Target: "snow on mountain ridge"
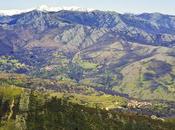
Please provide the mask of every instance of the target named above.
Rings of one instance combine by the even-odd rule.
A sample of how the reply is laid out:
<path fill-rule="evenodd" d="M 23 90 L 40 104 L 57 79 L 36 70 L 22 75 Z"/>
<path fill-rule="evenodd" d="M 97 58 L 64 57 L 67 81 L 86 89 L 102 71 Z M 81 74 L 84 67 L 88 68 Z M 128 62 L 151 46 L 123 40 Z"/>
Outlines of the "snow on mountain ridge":
<path fill-rule="evenodd" d="M 87 8 L 83 8 L 76 6 L 64 7 L 66 6 L 61 7 L 55 6 L 50 7 L 52 6 L 42 5 L 38 8 L 37 9 L 37 10 L 44 11 L 53 11 L 54 12 L 62 10 L 66 10 L 79 11 L 85 11 L 90 12 L 88 11 L 92 11 L 95 9 Z"/>
<path fill-rule="evenodd" d="M 23 13 L 28 12 L 34 10 L 34 9 L 18 10 L 20 9 L 11 9 L 9 10 L 0 10 L 0 15 L 3 16 L 10 16 Z"/>
<path fill-rule="evenodd" d="M 10 16 L 23 13 L 28 12 L 33 10 L 37 10 L 45 12 L 56 12 L 61 10 L 65 10 L 78 11 L 82 11 L 89 12 L 94 10 L 95 9 L 85 8 L 78 7 L 76 6 L 64 7 L 52 6 L 42 5 L 36 8 L 26 9 L 23 10 L 21 9 L 14 9 L 4 10 L 0 10 L 0 15 L 6 16 Z"/>

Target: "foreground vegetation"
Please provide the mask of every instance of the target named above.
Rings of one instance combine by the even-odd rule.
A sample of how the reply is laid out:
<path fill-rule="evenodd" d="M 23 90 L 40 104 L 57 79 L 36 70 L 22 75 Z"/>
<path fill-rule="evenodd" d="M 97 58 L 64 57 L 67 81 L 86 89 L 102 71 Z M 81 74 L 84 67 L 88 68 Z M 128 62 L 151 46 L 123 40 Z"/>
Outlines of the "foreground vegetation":
<path fill-rule="evenodd" d="M 128 113 L 121 113 L 111 110 L 107 110 L 101 109 L 97 106 L 94 108 L 85 106 L 70 102 L 66 97 L 59 98 L 55 93 L 54 96 L 51 93 L 35 91 L 27 90 L 12 86 L 0 87 L 0 90 L 0 120 L 0 130 L 59 130 L 63 129 L 68 130 L 107 130 L 105 129 L 114 130 L 172 130 L 175 128 L 174 121 L 164 121 L 157 119 L 152 119 L 146 116 L 139 116 L 134 114 Z M 59 95 L 59 93 L 56 94 Z"/>
<path fill-rule="evenodd" d="M 1 73 L 0 78 L 0 130 L 66 130 L 130 130 L 173 130 L 175 127 L 174 123 L 174 119 L 169 118 L 167 119 L 158 118 L 155 116 L 147 116 L 127 110 L 127 105 L 128 99 L 118 96 L 114 96 L 105 94 L 101 92 L 96 91 L 91 88 L 85 87 L 69 82 L 69 86 L 65 81 L 46 80 L 33 78 L 23 75 Z"/>

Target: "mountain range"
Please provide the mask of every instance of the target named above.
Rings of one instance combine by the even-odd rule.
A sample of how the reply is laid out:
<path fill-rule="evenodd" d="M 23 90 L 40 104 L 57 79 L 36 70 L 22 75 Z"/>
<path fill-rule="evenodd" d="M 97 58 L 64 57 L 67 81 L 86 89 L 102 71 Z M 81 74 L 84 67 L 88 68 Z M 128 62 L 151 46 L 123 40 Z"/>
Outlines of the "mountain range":
<path fill-rule="evenodd" d="M 157 13 L 129 14 L 122 14 L 114 12 L 89 9 L 83 9 L 78 7 L 64 8 L 57 7 L 49 8 L 46 5 L 39 8 L 26 10 L 16 10 L 0 11 L 0 112 L 0 130 L 85 130 L 174 130 L 175 126 L 175 25 L 175 16 Z"/>
<path fill-rule="evenodd" d="M 131 14 L 121 14 L 114 12 L 109 12 L 95 10 L 90 11 L 68 10 L 51 11 L 41 10 L 33 10 L 31 11 L 10 16 L 0 16 L 0 69 L 5 72 L 24 74 L 41 78 L 45 78 L 61 80 L 69 80 L 98 89 L 112 90 L 112 91 L 127 95 L 130 97 L 134 98 L 150 100 L 154 99 L 159 100 L 165 100 L 174 101 L 175 97 L 175 16 L 156 13 L 151 14 L 145 13 L 137 15 Z"/>

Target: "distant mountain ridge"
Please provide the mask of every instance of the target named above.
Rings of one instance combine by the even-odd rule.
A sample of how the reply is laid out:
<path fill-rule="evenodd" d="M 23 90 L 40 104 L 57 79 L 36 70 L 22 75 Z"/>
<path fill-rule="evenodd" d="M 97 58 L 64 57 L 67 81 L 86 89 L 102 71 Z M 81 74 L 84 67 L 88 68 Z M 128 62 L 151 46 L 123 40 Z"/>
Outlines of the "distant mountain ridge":
<path fill-rule="evenodd" d="M 37 10 L 34 10 L 29 12 L 9 17 L 1 16 L 0 21 L 0 25 L 2 29 L 7 25 L 10 27 L 19 28 L 20 26 L 24 26 L 28 25 L 36 30 L 40 31 L 44 31 L 50 28 L 59 28 L 59 25 L 66 26 L 82 26 L 82 28 L 88 28 L 90 27 L 97 30 L 101 29 L 106 31 L 105 35 L 111 33 L 115 38 L 117 34 L 121 38 L 125 39 L 132 42 L 139 42 L 144 44 L 157 45 L 166 46 L 170 46 L 170 47 L 174 46 L 175 36 L 174 37 L 175 31 L 175 17 L 170 15 L 154 14 L 147 14 L 147 13 L 139 15 L 125 14 L 121 14 L 113 12 L 94 11 L 90 12 L 69 11 L 63 10 L 56 12 L 45 12 Z"/>

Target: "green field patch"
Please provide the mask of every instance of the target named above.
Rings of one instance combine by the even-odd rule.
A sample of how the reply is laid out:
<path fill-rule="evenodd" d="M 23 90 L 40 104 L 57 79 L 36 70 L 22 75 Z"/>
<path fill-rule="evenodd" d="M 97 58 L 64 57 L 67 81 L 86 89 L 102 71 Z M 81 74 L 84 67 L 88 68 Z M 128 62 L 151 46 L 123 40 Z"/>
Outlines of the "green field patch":
<path fill-rule="evenodd" d="M 81 61 L 78 63 L 83 69 L 88 70 L 96 69 L 98 66 L 98 64 L 90 62 L 85 61 Z"/>

